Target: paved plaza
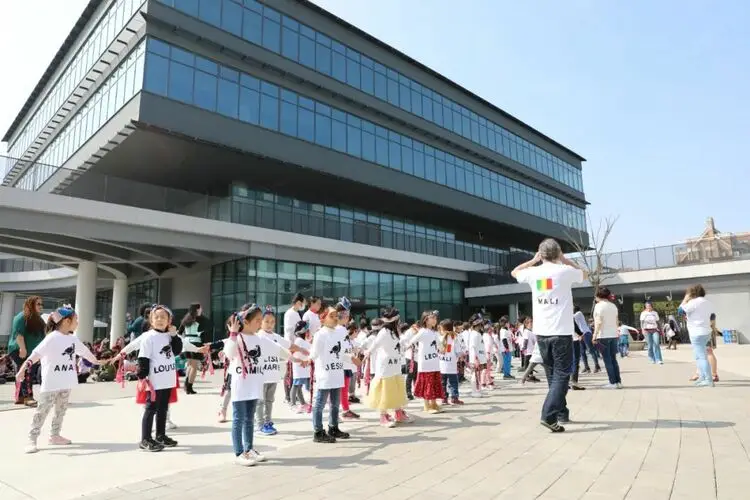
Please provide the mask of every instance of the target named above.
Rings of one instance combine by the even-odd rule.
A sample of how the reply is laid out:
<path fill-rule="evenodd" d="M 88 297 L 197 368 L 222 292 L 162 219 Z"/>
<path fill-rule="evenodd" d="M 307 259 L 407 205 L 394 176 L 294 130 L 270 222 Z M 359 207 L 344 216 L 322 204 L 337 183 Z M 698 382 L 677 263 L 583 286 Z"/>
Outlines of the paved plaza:
<path fill-rule="evenodd" d="M 62 432 L 76 443 L 68 448 L 44 449 L 37 455 L 22 454 L 32 411 L 25 409 L 0 410 L 0 426 L 4 432 L 0 488 L 0 499 L 148 499 L 317 499 L 490 498 L 563 500 L 658 499 L 748 499 L 750 494 L 750 417 L 748 392 L 750 347 L 719 346 L 721 381 L 715 389 L 694 389 L 686 382 L 694 369 L 688 345 L 677 351 L 665 351 L 666 365 L 650 365 L 640 352 L 621 362 L 625 390 L 599 389 L 606 377 L 602 374 L 581 377 L 590 390 L 569 393 L 572 423 L 564 434 L 553 435 L 539 426 L 539 411 L 546 387 L 506 383 L 482 401 L 465 398 L 467 405 L 433 416 L 424 415 L 416 402 L 412 404 L 417 421 L 408 427 L 385 429 L 378 426 L 373 412 L 363 411 L 361 421 L 341 425 L 353 434 L 352 440 L 331 445 L 312 444 L 310 423 L 277 404 L 279 436 L 256 438 L 257 449 L 268 455 L 270 462 L 248 469 L 231 465 L 230 424 L 216 423 L 217 381 L 198 383 L 199 395 L 182 398 L 173 408 L 173 419 L 181 427 L 172 434 L 181 447 L 152 455 L 136 450 L 142 409 L 133 403 L 131 386 L 123 391 L 115 383 L 78 386 Z M 0 404 L 8 402 L 10 386 L 0 387 Z"/>

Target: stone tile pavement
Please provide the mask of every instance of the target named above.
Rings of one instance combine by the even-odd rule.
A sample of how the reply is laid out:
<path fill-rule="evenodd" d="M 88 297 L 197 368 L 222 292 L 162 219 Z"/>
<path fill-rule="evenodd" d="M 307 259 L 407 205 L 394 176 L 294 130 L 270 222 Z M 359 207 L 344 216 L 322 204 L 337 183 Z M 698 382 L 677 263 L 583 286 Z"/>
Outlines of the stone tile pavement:
<path fill-rule="evenodd" d="M 750 498 L 750 412 L 748 408 L 749 379 L 728 371 L 714 390 L 693 388 L 687 381 L 695 366 L 682 360 L 687 352 L 667 353 L 665 366 L 649 365 L 641 352 L 621 361 L 625 390 L 609 390 L 598 387 L 607 381 L 602 373 L 582 378 L 588 390 L 568 394 L 574 422 L 565 433 L 553 435 L 538 425 L 539 410 L 545 391 L 544 386 L 509 383 L 482 400 L 466 400 L 467 405 L 432 416 L 422 414 L 414 402 L 415 424 L 390 430 L 377 427 L 375 414 L 364 412 L 361 422 L 341 425 L 353 434 L 351 441 L 321 446 L 310 442 L 310 423 L 279 407 L 278 436 L 257 438 L 257 447 L 269 456 L 269 462 L 247 469 L 232 465 L 228 424 L 214 423 L 215 388 L 201 383 L 200 395 L 182 399 L 173 409 L 181 428 L 173 435 L 186 446 L 154 455 L 135 451 L 140 411 L 128 398 L 79 403 L 67 415 L 64 434 L 82 444 L 66 449 L 44 450 L 34 457 L 21 454 L 30 411 L 0 412 L 0 427 L 7 432 L 0 474 L 0 499 L 126 499 L 276 499 L 413 498 L 588 500 L 632 499 L 725 500 Z M 733 359 L 750 358 L 750 348 L 733 351 Z"/>

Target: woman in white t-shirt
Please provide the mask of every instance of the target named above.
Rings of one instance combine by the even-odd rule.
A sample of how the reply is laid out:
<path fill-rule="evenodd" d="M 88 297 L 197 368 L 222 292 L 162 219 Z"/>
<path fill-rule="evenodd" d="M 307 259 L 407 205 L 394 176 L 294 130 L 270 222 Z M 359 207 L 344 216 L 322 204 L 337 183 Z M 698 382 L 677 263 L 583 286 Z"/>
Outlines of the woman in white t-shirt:
<path fill-rule="evenodd" d="M 699 379 L 694 383 L 698 387 L 713 387 L 714 383 L 710 364 L 707 355 L 707 347 L 712 337 L 711 316 L 714 312 L 714 307 L 705 297 L 706 292 L 701 284 L 689 287 L 679 308 L 680 311 L 686 314 L 688 332 L 693 349 L 699 373 Z"/>
<path fill-rule="evenodd" d="M 368 395 L 367 406 L 380 412 L 380 424 L 385 427 L 394 427 L 398 423 L 409 423 L 414 420 L 403 410 L 408 401 L 406 395 L 405 382 L 402 373 L 402 340 L 398 332 L 399 312 L 396 308 L 386 308 L 382 316 L 383 326 L 378 332 L 370 346 L 365 352 L 366 360 L 375 355 L 375 376 L 372 382 L 372 389 Z M 394 410 L 394 418 L 390 414 L 390 410 Z"/>
<path fill-rule="evenodd" d="M 93 364 L 99 363 L 95 356 L 74 334 L 78 324 L 77 314 L 69 305 L 58 309 L 49 315 L 46 327 L 48 333 L 42 341 L 31 353 L 27 359 L 19 368 L 16 378 L 18 383 L 24 380 L 27 369 L 37 361 L 41 361 L 41 388 L 32 421 L 26 453 L 34 453 L 38 451 L 37 442 L 42 427 L 50 411 L 54 406 L 54 415 L 52 420 L 49 445 L 69 445 L 72 441 L 61 436 L 60 433 L 64 417 L 67 410 L 71 389 L 78 384 L 75 356 L 77 355 Z"/>
<path fill-rule="evenodd" d="M 421 327 L 417 334 L 408 341 L 407 347 L 417 346 L 416 360 L 417 364 L 417 377 L 414 389 L 414 396 L 424 399 L 424 410 L 432 414 L 441 412 L 437 400 L 443 398 L 443 390 L 440 372 L 438 342 L 438 336 L 436 330 L 438 319 L 439 311 L 425 311 L 422 315 L 420 322 Z"/>
<path fill-rule="evenodd" d="M 598 289 L 595 300 L 596 304 L 593 311 L 594 325 L 593 341 L 603 347 L 603 358 L 609 381 L 605 388 L 622 388 L 622 384 L 619 366 L 617 358 L 619 337 L 618 320 L 618 311 L 617 307 L 610 299 L 612 294 L 606 286 Z"/>

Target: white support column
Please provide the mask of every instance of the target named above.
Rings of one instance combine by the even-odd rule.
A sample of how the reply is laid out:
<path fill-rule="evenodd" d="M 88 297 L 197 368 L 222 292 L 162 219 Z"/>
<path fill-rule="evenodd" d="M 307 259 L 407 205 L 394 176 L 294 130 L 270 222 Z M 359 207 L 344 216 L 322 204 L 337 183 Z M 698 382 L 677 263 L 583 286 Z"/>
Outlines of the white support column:
<path fill-rule="evenodd" d="M 0 294 L 0 337 L 9 336 L 11 333 L 12 321 L 17 311 L 15 311 L 15 304 L 16 294 L 7 292 Z"/>
<path fill-rule="evenodd" d="M 110 326 L 110 346 L 113 346 L 118 339 L 125 336 L 126 327 L 125 322 L 127 305 L 128 285 L 126 279 L 115 279 L 113 282 L 113 299 L 111 311 Z"/>
<path fill-rule="evenodd" d="M 97 266 L 95 262 L 81 262 L 78 267 L 75 308 L 78 315 L 79 325 L 76 333 L 81 341 L 92 342 L 94 337 L 94 327 L 96 296 L 97 270 Z"/>
<path fill-rule="evenodd" d="M 513 304 L 509 304 L 509 319 L 511 323 L 514 323 L 518 321 L 518 303 L 511 303 Z"/>

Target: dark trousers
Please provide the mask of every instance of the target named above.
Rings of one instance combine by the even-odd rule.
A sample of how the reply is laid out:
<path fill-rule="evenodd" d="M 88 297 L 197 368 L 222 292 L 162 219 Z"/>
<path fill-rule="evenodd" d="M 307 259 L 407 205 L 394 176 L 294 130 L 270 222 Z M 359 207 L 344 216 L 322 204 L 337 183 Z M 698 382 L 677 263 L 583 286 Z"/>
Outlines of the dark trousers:
<path fill-rule="evenodd" d="M 412 387 L 416 380 L 418 369 L 418 364 L 415 362 L 410 361 L 412 360 L 407 360 L 407 366 L 406 389 L 407 395 L 412 395 Z"/>
<path fill-rule="evenodd" d="M 573 341 L 571 335 L 558 335 L 554 336 L 538 336 L 538 342 L 548 383 L 548 392 L 543 405 L 541 419 L 550 424 L 554 423 L 560 418 L 569 418 L 569 410 L 567 406 L 566 396 L 569 388 L 569 382 L 573 360 Z"/>
<path fill-rule="evenodd" d="M 17 384 L 17 391 L 16 402 L 21 403 L 28 398 L 33 398 L 33 383 L 37 379 L 40 366 L 40 363 L 35 363 L 27 370 L 23 381 Z M 15 351 L 8 354 L 15 366 L 17 371 L 25 360 L 20 357 L 18 349 Z"/>
<path fill-rule="evenodd" d="M 521 371 L 525 371 L 529 364 L 531 356 L 530 354 L 526 355 L 526 354 L 521 356 Z"/>
<path fill-rule="evenodd" d="M 447 399 L 448 397 L 457 399 L 459 395 L 459 389 L 458 374 L 441 374 L 442 385 L 445 391 L 444 399 Z"/>
<path fill-rule="evenodd" d="M 156 437 L 164 436 L 166 432 L 166 423 L 170 397 L 172 389 L 161 389 L 156 391 L 155 401 L 151 401 L 151 393 L 147 393 L 147 399 L 142 420 L 142 440 L 147 440 L 152 438 L 152 432 L 155 416 L 156 424 Z"/>
<path fill-rule="evenodd" d="M 581 346 L 581 356 L 584 366 L 586 370 L 590 370 L 588 361 L 587 356 L 587 350 L 592 358 L 594 365 L 596 369 L 600 369 L 599 360 L 599 353 L 597 349 L 594 345 L 592 339 L 592 333 L 588 332 L 583 335 L 581 342 L 584 342 Z"/>
<path fill-rule="evenodd" d="M 572 371 L 571 380 L 574 383 L 578 383 L 579 377 L 580 368 L 581 348 L 581 341 L 573 341 L 573 367 Z"/>
<path fill-rule="evenodd" d="M 621 383 L 619 364 L 617 359 L 618 347 L 618 338 L 605 338 L 599 340 L 603 347 L 603 360 L 607 373 L 610 384 L 614 384 Z"/>

